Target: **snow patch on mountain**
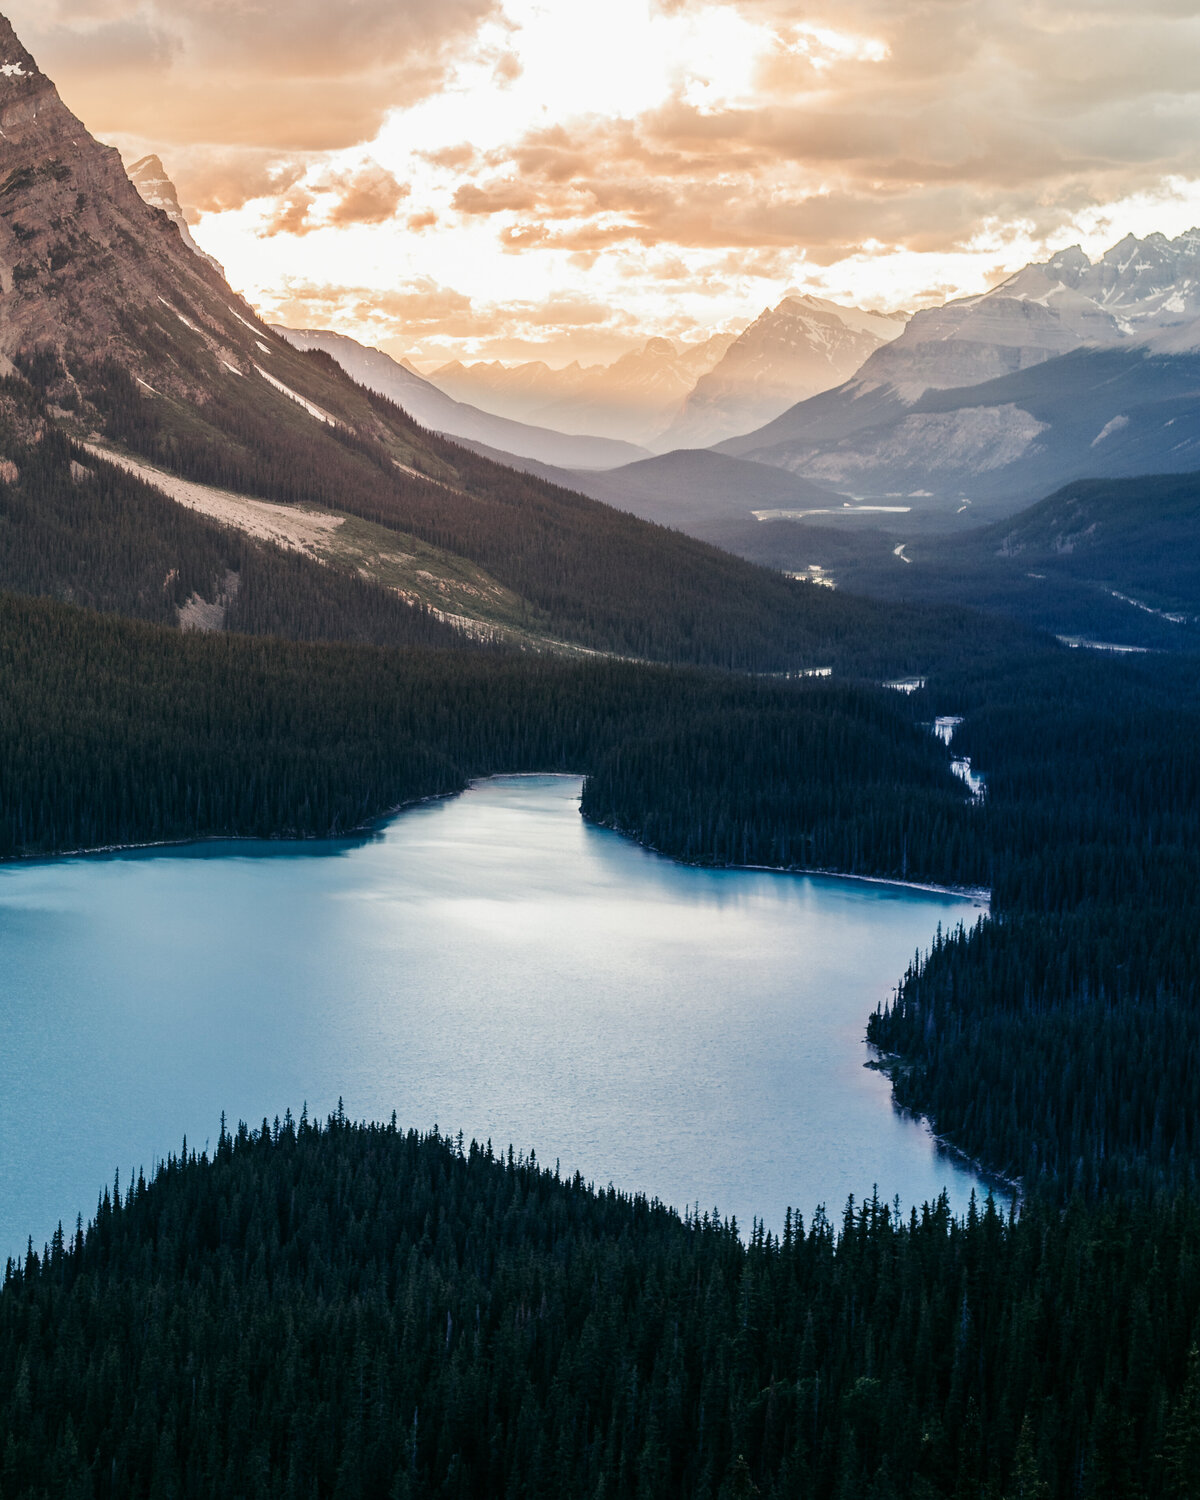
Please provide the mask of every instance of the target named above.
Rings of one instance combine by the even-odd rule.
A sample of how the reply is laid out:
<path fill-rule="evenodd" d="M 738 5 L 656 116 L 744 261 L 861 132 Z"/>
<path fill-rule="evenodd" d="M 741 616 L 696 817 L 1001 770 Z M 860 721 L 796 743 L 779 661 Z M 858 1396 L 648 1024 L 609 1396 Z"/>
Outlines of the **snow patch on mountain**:
<path fill-rule="evenodd" d="M 1095 448 L 1104 440 L 1116 432 L 1127 426 L 1130 418 L 1124 414 L 1119 414 L 1108 421 L 1091 443 L 1091 447 Z"/>

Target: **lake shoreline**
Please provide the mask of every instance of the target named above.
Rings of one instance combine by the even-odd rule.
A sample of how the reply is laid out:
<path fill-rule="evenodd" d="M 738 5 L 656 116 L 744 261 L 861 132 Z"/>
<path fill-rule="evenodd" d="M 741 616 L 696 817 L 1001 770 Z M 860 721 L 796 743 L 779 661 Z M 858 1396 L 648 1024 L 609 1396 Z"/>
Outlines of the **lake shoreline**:
<path fill-rule="evenodd" d="M 33 1125 L 44 1167 L 0 1194 L 0 1222 L 16 1226 L 15 1249 L 95 1203 L 95 1184 L 151 1158 L 184 1130 L 199 1143 L 219 1112 L 254 1121 L 305 1101 L 319 1117 L 344 1095 L 356 1118 L 454 1121 L 470 1136 L 536 1144 L 540 1156 L 679 1206 L 714 1202 L 746 1224 L 879 1189 L 917 1208 L 946 1189 L 961 1215 L 972 1186 L 982 1200 L 990 1183 L 936 1143 L 928 1123 L 894 1111 L 890 1084 L 863 1071 L 866 1017 L 941 923 L 981 916 L 964 900 L 915 890 L 870 893 L 833 877 L 760 881 L 755 871 L 698 868 L 644 850 L 631 839 L 598 834 L 579 814 L 579 777 L 534 773 L 478 779 L 469 796 L 439 795 L 421 818 L 393 817 L 382 836 L 327 841 L 192 841 L 13 863 L 0 883 L 13 1002 L 0 1082 L 10 1104 L 0 1125 L 0 1150 Z M 779 1135 L 748 1170 L 744 1146 L 759 1130 L 767 1107 Z M 54 1146 L 63 1110 L 83 1145 L 65 1157 Z"/>
<path fill-rule="evenodd" d="M 869 1041 L 866 1045 L 875 1056 L 863 1065 L 888 1077 L 893 1089 L 893 1106 L 903 1115 L 924 1125 L 940 1149 L 966 1167 L 984 1182 L 991 1193 L 994 1185 L 1004 1190 L 1018 1211 L 1024 1204 L 1024 1192 L 1022 1179 L 1009 1177 L 972 1156 L 934 1128 L 933 1123 L 929 1116 L 897 1102 L 895 1095 L 896 1074 L 911 1066 L 901 1054 L 884 1052 Z"/>
<path fill-rule="evenodd" d="M 340 833 L 255 835 L 219 834 L 82 847 L 70 849 L 0 857 L 0 867 L 32 865 L 41 862 L 183 848 L 218 843 L 300 844 L 348 839 L 372 833 L 411 808 L 456 798 L 474 787 L 493 781 L 549 777 L 573 780 L 584 780 L 585 773 L 550 771 L 498 772 L 469 780 L 465 787 L 409 799 Z M 814 867 L 749 865 L 688 860 L 652 845 L 633 832 L 586 816 L 580 813 L 587 825 L 618 834 L 653 854 L 689 868 L 736 870 L 849 880 L 935 894 L 945 894 L 980 902 L 990 909 L 991 893 L 989 888 L 928 883 Z"/>
<path fill-rule="evenodd" d="M 933 894 L 943 894 L 975 901 L 985 906 L 990 914 L 991 890 L 986 887 L 962 886 L 913 881 L 879 875 L 868 875 L 829 868 L 735 863 L 686 859 L 649 843 L 630 830 L 582 815 L 590 826 L 618 834 L 651 853 L 689 868 L 716 870 L 745 871 L 847 880 Z"/>

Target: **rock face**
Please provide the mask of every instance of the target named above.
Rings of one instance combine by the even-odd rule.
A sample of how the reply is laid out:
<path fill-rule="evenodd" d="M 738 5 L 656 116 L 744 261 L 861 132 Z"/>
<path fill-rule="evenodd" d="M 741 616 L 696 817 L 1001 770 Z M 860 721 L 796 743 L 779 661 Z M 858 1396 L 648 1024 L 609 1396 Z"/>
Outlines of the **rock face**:
<path fill-rule="evenodd" d="M 562 467 L 598 470 L 624 465 L 646 455 L 642 448 L 611 439 L 562 433 L 496 416 L 454 399 L 407 366 L 396 361 L 382 351 L 361 344 L 347 336 L 323 330 L 296 330 L 279 327 L 275 330 L 298 350 L 320 350 L 330 355 L 357 383 L 388 397 L 424 427 L 454 437 L 484 444 L 493 450 Z"/>
<path fill-rule="evenodd" d="M 193 238 L 180 204 L 176 188 L 166 172 L 158 155 L 147 155 L 128 168 L 129 178 L 141 196 L 150 206 L 160 209 L 177 225 L 185 245 L 224 276 L 224 270 L 218 261 L 200 248 Z"/>
<path fill-rule="evenodd" d="M 608 437 L 647 446 L 672 421 L 699 378 L 721 359 L 735 335 L 719 335 L 697 345 L 679 345 L 658 336 L 607 366 L 581 366 L 577 362 L 557 371 L 538 361 L 509 367 L 497 362 L 466 365 L 456 362 L 440 367 L 427 378 L 457 400 L 469 402 L 493 414 L 562 431 Z"/>
<path fill-rule="evenodd" d="M 1193 230 L 1172 241 L 1156 233 L 1140 241 L 1129 235 L 1094 264 L 1077 246 L 1040 265 L 1028 266 L 991 291 L 915 315 L 898 338 L 871 355 L 851 381 L 798 404 L 754 433 L 719 444 L 719 452 L 781 466 L 820 483 L 868 495 L 905 495 L 921 506 L 967 499 L 1014 508 L 1053 487 L 1081 476 L 1183 471 L 1200 463 L 1195 420 L 1185 398 L 1193 386 L 1200 336 L 1200 231 Z"/>
<path fill-rule="evenodd" d="M 698 381 L 675 420 L 656 441 L 657 448 L 705 447 L 763 425 L 796 403 L 847 381 L 871 354 L 904 333 L 905 315 L 882 316 L 807 295 L 785 297 L 776 307 L 767 310 L 731 344 L 721 361 Z"/>
<path fill-rule="evenodd" d="M 192 343 L 202 341 L 211 355 L 214 378 L 221 367 L 248 370 L 257 339 L 267 340 L 268 332 L 230 290 L 216 268 L 186 245 L 178 224 L 161 209 L 146 203 L 128 178 L 117 150 L 97 142 L 65 105 L 4 18 L 0 16 L 0 364 L 9 369 L 14 356 L 53 349 L 69 368 L 114 356 L 149 387 L 195 397 L 201 389 L 171 352 L 170 339 L 184 329 Z"/>
<path fill-rule="evenodd" d="M 928 389 L 951 389 L 1011 374 L 1084 345 L 1113 345 L 1200 317 L 1200 231 L 1192 229 L 1172 242 L 1159 233 L 1139 240 L 1130 234 L 1093 264 L 1077 245 L 1043 263 L 1029 265 L 983 295 L 961 299 L 915 315 L 896 342 L 877 352 L 857 374 L 861 381 L 891 385 L 903 400 L 914 401 Z"/>

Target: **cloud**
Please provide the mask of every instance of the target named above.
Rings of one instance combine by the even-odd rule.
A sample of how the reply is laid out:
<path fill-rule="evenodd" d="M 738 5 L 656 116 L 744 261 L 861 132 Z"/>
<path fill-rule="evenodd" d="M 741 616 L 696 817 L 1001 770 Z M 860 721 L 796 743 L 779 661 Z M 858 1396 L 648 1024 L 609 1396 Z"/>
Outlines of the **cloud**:
<path fill-rule="evenodd" d="M 1091 205 L 1119 200 L 1169 176 L 1200 177 L 1200 16 L 1186 3 L 1073 5 L 967 0 L 848 0 L 808 9 L 801 25 L 792 0 L 733 0 L 745 17 L 765 27 L 751 95 L 714 104 L 683 79 L 665 100 L 629 119 L 593 115 L 531 129 L 455 193 L 454 204 L 463 214 L 496 216 L 498 238 L 506 249 L 598 250 L 618 244 L 763 250 L 790 246 L 818 266 L 873 247 L 926 253 L 961 251 L 1012 224 L 1025 235 L 1050 236 Z M 674 17 L 700 16 L 708 7 L 699 0 L 660 5 Z"/>
<path fill-rule="evenodd" d="M 266 303 L 272 319 L 294 327 L 312 327 L 368 330 L 380 338 L 410 337 L 413 341 L 430 334 L 458 337 L 474 328 L 471 298 L 428 278 L 418 278 L 389 289 L 294 281 Z"/>
<path fill-rule="evenodd" d="M 283 151 L 334 151 L 372 138 L 387 111 L 410 104 L 439 88 L 451 60 L 451 49 L 464 43 L 499 6 L 497 0 L 304 0 L 9 0 L 8 17 L 71 107 L 98 133 L 140 134 L 164 144 L 247 146 Z"/>
<path fill-rule="evenodd" d="M 1111 219 L 1113 235 L 1159 227 L 1152 216 L 1172 195 L 1200 194 L 1200 11 L 1188 0 L 808 0 L 496 0 L 65 0 L 10 0 L 11 19 L 90 127 L 140 155 L 156 150 L 234 278 L 341 327 L 430 348 L 491 353 L 519 346 L 600 351 L 693 326 L 750 315 L 789 282 L 906 307 L 992 278 Z M 370 291 L 391 269 L 398 279 L 392 291 Z"/>
<path fill-rule="evenodd" d="M 339 227 L 354 224 L 380 224 L 393 217 L 401 202 L 409 196 L 411 191 L 409 186 L 398 182 L 394 175 L 375 163 L 367 163 L 337 187 L 338 196 L 328 215 L 327 223 Z"/>
<path fill-rule="evenodd" d="M 321 229 L 344 228 L 353 225 L 378 225 L 391 219 L 399 206 L 410 194 L 410 187 L 398 182 L 394 175 L 374 162 L 368 162 L 342 175 L 327 169 L 310 175 L 282 197 L 276 198 L 259 232 L 264 238 L 279 234 L 305 235 Z"/>

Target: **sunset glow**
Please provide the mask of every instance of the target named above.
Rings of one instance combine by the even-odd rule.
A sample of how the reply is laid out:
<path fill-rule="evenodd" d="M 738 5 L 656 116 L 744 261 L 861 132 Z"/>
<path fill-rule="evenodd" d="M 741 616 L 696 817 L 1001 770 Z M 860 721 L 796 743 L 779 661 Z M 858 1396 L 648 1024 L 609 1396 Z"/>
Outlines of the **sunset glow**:
<path fill-rule="evenodd" d="M 333 327 L 427 364 L 454 357 L 608 360 L 656 333 L 688 341 L 742 325 L 794 287 L 870 308 L 914 308 L 987 288 L 1019 265 L 1077 241 L 1094 254 L 1128 231 L 1177 233 L 1200 219 L 1200 151 L 1196 127 L 1200 21 L 1168 4 L 1087 6 L 862 0 L 840 5 L 686 0 L 347 0 L 251 5 L 248 0 L 21 0 L 8 10 L 71 107 L 127 155 L 160 154 L 195 222 L 196 237 L 264 313 L 296 325 Z"/>

